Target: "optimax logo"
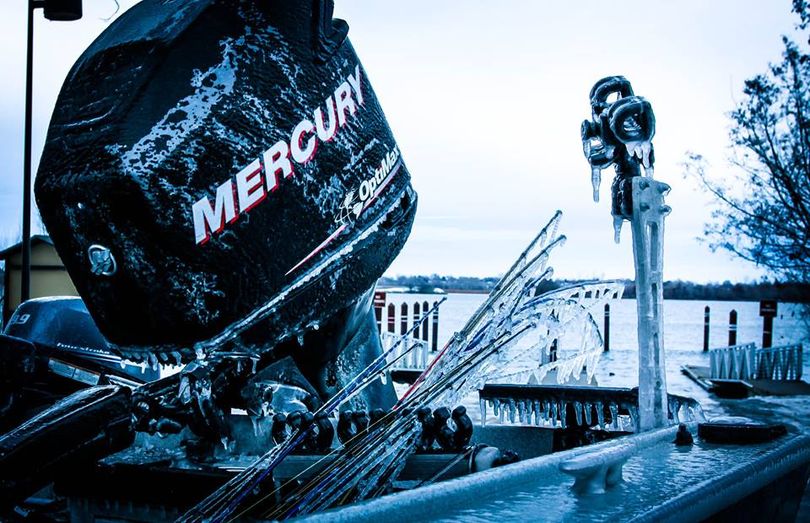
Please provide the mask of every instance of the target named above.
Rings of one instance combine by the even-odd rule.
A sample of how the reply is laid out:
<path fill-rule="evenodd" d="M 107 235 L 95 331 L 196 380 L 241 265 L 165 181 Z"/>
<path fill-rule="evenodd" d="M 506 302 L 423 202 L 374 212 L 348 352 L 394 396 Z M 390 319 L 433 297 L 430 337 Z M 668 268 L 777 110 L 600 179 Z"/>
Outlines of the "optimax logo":
<path fill-rule="evenodd" d="M 287 272 L 285 276 L 295 271 L 322 251 L 344 232 L 374 201 L 396 175 L 402 164 L 399 151 L 396 147 L 387 153 L 379 167 L 375 169 L 373 176 L 363 181 L 357 190 L 353 190 L 346 195 L 335 218 L 338 227 L 314 249 Z"/>
<path fill-rule="evenodd" d="M 380 165 L 375 170 L 373 176 L 363 181 L 357 190 L 353 190 L 347 194 L 335 219 L 336 223 L 343 225 L 351 223 L 358 218 L 362 213 L 390 183 L 399 168 L 400 151 L 396 147 L 387 153 Z"/>

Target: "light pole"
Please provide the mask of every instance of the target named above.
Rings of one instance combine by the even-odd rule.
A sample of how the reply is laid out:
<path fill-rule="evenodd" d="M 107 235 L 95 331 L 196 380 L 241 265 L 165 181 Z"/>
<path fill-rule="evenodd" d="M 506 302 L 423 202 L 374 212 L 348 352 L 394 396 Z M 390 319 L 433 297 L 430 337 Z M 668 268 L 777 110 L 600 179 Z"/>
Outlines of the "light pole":
<path fill-rule="evenodd" d="M 31 241 L 31 184 L 32 180 L 31 165 L 32 104 L 33 50 L 33 15 L 35 9 L 42 8 L 46 19 L 54 21 L 72 21 L 80 19 L 82 15 L 82 0 L 27 0 L 27 56 L 25 90 L 24 159 L 23 188 L 22 250 L 21 287 L 21 302 L 27 301 L 30 297 Z"/>

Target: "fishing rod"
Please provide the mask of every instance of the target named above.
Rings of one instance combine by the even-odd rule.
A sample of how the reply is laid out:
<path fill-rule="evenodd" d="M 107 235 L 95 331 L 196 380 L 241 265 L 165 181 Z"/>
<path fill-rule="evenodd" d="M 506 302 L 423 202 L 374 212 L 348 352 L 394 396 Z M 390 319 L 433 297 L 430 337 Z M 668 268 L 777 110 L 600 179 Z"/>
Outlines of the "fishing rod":
<path fill-rule="evenodd" d="M 297 432 L 281 444 L 273 448 L 258 461 L 256 466 L 251 467 L 227 483 L 199 505 L 181 517 L 178 521 L 187 522 L 201 521 L 204 514 L 213 510 L 214 514 L 205 518 L 210 521 L 223 521 L 245 497 L 248 491 L 252 490 L 288 455 L 304 441 L 314 425 L 299 428 Z M 386 367 L 394 364 L 417 345 L 411 346 L 390 363 L 386 363 L 389 355 L 421 325 L 447 298 L 445 297 L 438 301 L 404 334 L 387 350 L 380 355 L 326 403 L 316 410 L 315 415 L 322 413 L 330 414 L 344 402 L 349 400 L 370 384 Z M 221 496 L 225 498 L 221 502 L 226 502 L 234 488 L 238 488 L 234 498 L 222 511 L 212 507 L 219 504 Z M 259 467 L 264 461 L 266 465 Z"/>
<path fill-rule="evenodd" d="M 343 477 L 353 478 L 355 470 L 366 464 L 370 460 L 381 462 L 392 458 L 397 459 L 409 452 L 408 444 L 402 445 L 395 443 L 393 452 L 379 456 L 373 453 L 371 457 L 366 456 L 365 460 L 351 455 L 351 448 L 344 447 L 344 455 L 349 454 L 342 465 L 335 464 L 327 471 L 315 478 L 307 485 L 302 486 L 302 490 L 308 490 L 314 483 L 326 481 L 340 472 Z M 325 492 L 317 489 L 309 493 L 309 497 L 302 499 L 298 498 L 285 506 L 295 505 L 292 509 L 287 509 L 286 517 L 297 514 L 312 497 L 318 495 L 319 505 L 327 506 L 340 496 L 342 491 L 347 487 L 343 484 L 332 483 L 330 487 L 332 492 L 338 490 L 337 494 L 323 498 L 329 491 Z M 573 307 L 579 312 L 586 312 L 592 324 L 594 319 L 587 309 L 579 303 L 568 298 L 557 298 L 561 294 L 569 294 L 575 288 L 568 288 L 549 292 L 542 296 L 542 300 L 547 307 L 559 308 L 567 305 Z M 356 495 L 362 499 L 377 482 L 377 489 L 384 488 L 384 484 L 379 483 L 380 478 L 387 475 L 389 477 L 393 476 L 396 472 L 389 463 L 384 467 L 377 466 L 373 468 L 376 472 L 366 480 L 367 487 Z M 402 436 L 402 431 L 396 434 L 397 425 L 387 430 L 375 432 L 371 437 L 367 437 L 358 447 L 367 449 L 373 447 L 377 440 L 384 439 L 391 445 L 391 440 Z M 448 381 L 457 382 L 459 378 L 485 361 L 488 355 L 484 355 L 480 362 L 471 363 L 460 377 L 454 373 L 445 377 Z M 421 398 L 421 394 L 417 394 L 404 404 L 414 403 Z M 561 323 L 562 327 L 579 317 L 579 313 Z M 579 285 L 578 290 L 583 291 L 587 290 L 588 285 Z M 437 387 L 440 393 L 447 392 L 442 387 Z M 416 433 L 404 434 L 409 437 L 414 437 Z M 608 294 L 603 294 L 602 301 L 607 299 Z M 281 514 L 284 510 L 279 510 L 273 514 Z M 473 358 L 469 358 L 462 363 L 468 363 Z M 349 487 L 353 487 L 352 481 L 349 479 Z M 401 459 L 394 464 L 401 465 Z M 533 300 L 534 304 L 541 300 Z M 528 349 L 533 350 L 537 345 Z M 428 396 L 427 401 L 432 400 Z"/>
<path fill-rule="evenodd" d="M 300 490 L 305 491 L 310 488 L 314 483 L 326 481 L 336 474 L 336 471 L 341 472 L 342 477 L 354 477 L 353 471 L 365 464 L 357 460 L 351 463 L 352 455 L 353 445 L 348 445 L 343 449 L 344 455 L 349 454 L 342 465 L 334 464 L 321 474 L 314 478 L 307 484 L 302 486 Z M 359 447 L 364 448 L 375 448 L 376 441 L 382 439 L 386 439 L 390 445 L 391 440 L 397 427 L 395 426 L 386 431 L 382 431 L 374 432 L 371 438 L 366 438 Z M 361 498 L 367 494 L 369 487 L 374 488 L 374 482 L 379 483 L 379 478 L 387 474 L 389 477 L 396 473 L 388 464 L 385 468 L 377 467 L 372 468 L 378 471 L 371 477 L 366 480 L 367 487 L 356 495 Z M 583 307 L 578 303 L 570 300 L 564 300 L 559 304 L 560 298 L 555 298 L 554 301 L 549 300 L 553 295 L 562 293 L 564 291 L 556 292 L 553 291 L 544 296 L 547 306 L 558 308 L 562 305 L 571 305 L 577 307 L 579 310 L 587 312 L 587 309 Z M 408 445 L 403 446 L 396 444 L 392 453 L 378 457 L 372 454 L 373 461 L 381 461 L 399 458 L 409 452 Z M 326 506 L 342 494 L 339 492 L 334 496 L 328 497 L 326 502 L 323 496 L 329 492 L 315 491 L 310 493 L 310 498 L 315 495 L 319 495 L 319 504 Z M 307 498 L 301 501 L 298 495 L 296 500 L 292 500 L 290 504 L 284 505 L 288 507 L 292 504 L 299 506 L 307 503 Z M 345 489 L 343 485 L 334 483 L 330 486 L 332 491 L 336 490 Z M 449 381 L 458 381 L 459 376 L 454 373 L 445 377 Z M 475 362 L 461 375 L 465 374 L 477 366 L 479 362 Z M 293 510 L 291 509 L 280 509 L 272 515 L 279 515 L 285 510 Z M 418 396 L 405 403 L 414 403 Z M 287 512 L 287 518 L 292 514 L 298 512 Z M 485 361 L 488 354 L 485 354 L 481 361 Z M 410 437 L 415 437 L 416 433 L 406 435 Z M 384 488 L 384 485 L 380 484 L 377 488 Z M 401 466 L 400 460 L 394 462 Z M 571 318 L 567 323 L 574 320 L 576 318 Z M 440 393 L 446 390 L 439 388 Z M 401 432 L 395 436 L 401 437 Z M 366 462 L 372 458 L 366 457 Z M 368 432 L 372 433 L 373 426 Z M 496 349 L 503 349 L 499 345 Z M 582 289 L 588 288 L 581 285 Z M 536 346 L 528 349 L 533 350 Z M 592 321 L 592 316 L 588 315 Z"/>
<path fill-rule="evenodd" d="M 379 440 L 385 440 L 391 448 L 391 437 L 398 429 L 400 433 L 404 423 L 413 423 L 412 417 L 408 416 L 410 409 L 403 409 L 404 416 L 391 420 L 395 423 L 400 423 L 391 427 L 385 432 L 381 431 L 366 435 L 365 439 L 356 444 L 343 447 L 343 454 L 347 456 L 342 463 L 335 461 L 298 491 L 312 489 L 307 500 L 315 496 L 324 496 L 323 488 L 329 488 L 328 481 L 335 477 L 346 478 L 349 482 L 361 480 L 353 473 L 367 465 L 363 459 L 368 453 L 353 453 L 358 449 L 364 450 L 378 448 L 376 444 Z M 525 326 L 502 342 L 495 345 L 481 357 L 485 358 L 496 352 L 505 346 L 518 340 L 531 327 Z M 428 392 L 423 404 L 437 400 L 445 390 L 440 386 L 434 390 Z M 280 515 L 290 504 L 286 504 L 272 512 L 272 516 Z M 394 415 L 393 411 L 377 423 L 389 422 Z M 468 367 L 457 372 L 462 376 L 470 371 L 475 367 Z M 450 382 L 459 377 L 454 374 L 445 378 L 445 382 Z M 345 488 L 345 484 L 333 484 L 330 489 Z M 340 495 L 329 498 L 330 502 Z M 414 401 L 419 398 L 413 397 Z M 382 460 L 387 456 L 383 455 Z"/>
<path fill-rule="evenodd" d="M 389 423 L 392 421 L 396 422 L 398 418 L 407 422 L 413 422 L 405 416 L 402 416 L 405 412 L 397 412 L 391 411 L 370 427 L 368 433 L 359 433 L 342 447 L 334 452 L 341 453 L 347 456 L 345 459 L 351 459 L 355 450 L 360 449 L 376 448 L 376 444 L 390 435 L 390 434 L 400 426 L 389 427 L 388 432 L 372 431 L 377 425 Z M 310 479 L 308 483 L 302 486 L 301 489 L 306 489 L 318 482 L 322 481 L 327 475 L 332 475 L 333 471 L 342 464 L 337 460 L 329 464 L 327 467 L 314 477 Z"/>
<path fill-rule="evenodd" d="M 555 239 L 543 251 L 526 262 L 530 252 L 536 245 L 544 243 L 549 230 L 551 230 L 552 238 L 556 233 L 557 227 L 561 213 L 558 212 L 546 226 L 535 237 L 529 245 L 521 254 L 510 269 L 504 276 L 486 301 L 471 318 L 463 332 L 467 333 L 478 325 L 484 314 L 491 305 L 504 296 L 508 296 L 509 300 L 503 301 L 513 301 L 515 293 L 511 291 L 513 286 L 518 288 L 519 293 L 525 292 L 525 286 L 516 285 L 520 276 L 547 262 L 549 251 L 564 241 L 564 237 Z M 248 481 L 254 485 L 265 477 L 276 462 L 286 456 L 285 452 L 277 451 L 273 457 L 258 476 L 258 481 Z M 447 349 L 454 345 L 453 340 L 464 339 L 457 335 L 443 349 L 436 359 L 441 359 L 442 355 L 447 353 Z M 239 503 L 244 497 L 244 492 L 236 498 L 231 504 Z M 435 368 L 435 359 L 427 371 Z M 454 378 L 455 373 L 451 373 L 447 378 Z M 420 375 L 420 380 L 424 380 L 425 374 Z M 295 439 L 304 439 L 301 434 Z M 482 328 L 479 332 L 484 332 L 487 328 Z M 226 509 L 227 514 L 233 509 Z M 415 390 L 413 386 L 409 392 Z M 303 431 L 298 432 L 305 435 Z"/>
<path fill-rule="evenodd" d="M 471 317 L 459 333 L 454 335 L 437 355 L 426 369 L 404 394 L 403 398 L 408 397 L 412 392 L 430 373 L 438 361 L 442 359 L 451 346 L 465 339 L 471 331 L 478 328 L 478 324 L 488 309 L 505 295 L 520 275 L 525 273 L 541 261 L 547 261 L 551 250 L 565 241 L 565 236 L 556 237 L 548 246 L 544 246 L 540 253 L 533 257 L 532 261 L 521 266 L 519 261 L 526 258 L 530 249 L 534 247 L 547 230 L 555 223 L 554 234 L 556 234 L 556 222 L 562 214 L 559 210 L 552 219 L 521 254 L 518 259 L 501 279 L 485 301 Z M 548 277 L 551 273 L 543 273 Z M 536 280 L 535 285 L 540 282 Z"/>

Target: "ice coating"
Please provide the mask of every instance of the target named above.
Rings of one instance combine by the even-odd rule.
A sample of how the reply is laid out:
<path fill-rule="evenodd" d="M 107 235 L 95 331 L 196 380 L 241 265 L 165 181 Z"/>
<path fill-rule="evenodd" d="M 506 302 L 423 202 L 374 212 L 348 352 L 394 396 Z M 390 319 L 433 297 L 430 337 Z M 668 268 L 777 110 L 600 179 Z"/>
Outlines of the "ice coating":
<path fill-rule="evenodd" d="M 222 42 L 222 62 L 212 67 L 203 73 L 199 73 L 191 80 L 196 92 L 179 101 L 175 107 L 170 110 L 158 124 L 121 156 L 123 166 L 135 179 L 146 180 L 150 171 L 158 167 L 180 146 L 189 138 L 189 134 L 200 126 L 205 125 L 214 107 L 225 97 L 233 92 L 237 69 L 235 45 L 240 45 L 229 39 Z"/>
<path fill-rule="evenodd" d="M 616 430 L 626 432 L 639 432 L 638 389 L 622 389 L 582 387 L 552 387 L 528 389 L 506 385 L 487 386 L 479 393 L 482 425 L 487 422 L 487 406 L 504 403 L 514 407 L 518 412 L 530 412 L 534 417 L 534 424 L 539 426 L 566 428 L 573 424 L 579 427 L 598 428 L 602 430 Z M 705 417 L 699 404 L 693 399 L 675 395 L 668 395 L 668 425 L 676 425 L 682 422 L 705 421 Z M 531 415 L 523 419 L 511 419 L 511 417 L 500 417 L 499 423 L 532 424 Z M 573 412 L 573 420 L 569 414 Z"/>
<path fill-rule="evenodd" d="M 325 320 L 371 288 L 405 242 L 415 210 L 415 195 L 409 185 L 409 174 L 362 66 L 348 41 L 338 40 L 327 58 L 313 56 L 313 42 L 323 37 L 313 23 L 321 14 L 314 4 L 289 1 L 277 3 L 143 0 L 120 17 L 87 49 L 70 73 L 56 105 L 37 178 L 36 192 L 43 219 L 76 287 L 106 338 L 133 358 L 148 358 L 143 351 L 180 355 L 185 362 L 194 358 L 194 346 L 213 338 L 231 341 L 245 350 L 260 352 Z M 337 235 L 335 219 L 347 195 L 358 190 L 395 150 L 398 161 L 396 174 L 362 214 Z M 114 255 L 119 271 L 108 278 L 92 274 L 87 259 L 89 245 L 102 245 Z M 260 311 L 272 301 L 277 320 L 253 328 L 268 334 L 264 345 L 243 340 L 245 316 L 262 321 Z M 257 161 L 262 183 L 251 186 L 261 193 L 252 207 L 244 197 L 246 181 L 238 176 Z M 303 276 L 317 272 L 304 294 L 294 299 L 285 291 Z M 313 138 L 316 152 L 306 158 L 292 150 Z M 364 235 L 363 249 L 345 249 L 370 227 L 375 232 Z M 318 115 L 328 121 L 326 130 L 318 128 Z M 202 218 L 207 201 L 213 217 Z M 339 263 L 330 263 L 338 251 L 344 256 Z M 279 157 L 264 155 L 278 146 Z M 306 133 L 293 136 L 301 123 Z M 283 293 L 286 303 L 273 299 Z"/>
<path fill-rule="evenodd" d="M 601 183 L 601 168 L 597 166 L 593 166 L 591 173 L 591 179 L 593 194 L 593 201 L 599 203 L 599 191 Z"/>
<path fill-rule="evenodd" d="M 624 220 L 631 222 L 637 295 L 639 356 L 639 421 L 641 429 L 646 430 L 664 426 L 667 422 L 665 358 L 663 343 L 663 250 L 664 218 L 671 210 L 662 200 L 670 187 L 653 179 L 654 151 L 652 140 L 656 131 L 656 120 L 650 102 L 635 94 L 628 80 L 620 75 L 600 79 L 590 91 L 592 119 L 582 122 L 581 133 L 584 153 L 592 169 L 592 182 L 597 171 L 615 164 L 616 176 L 612 184 L 612 208 L 614 239 L 618 244 Z M 605 147 L 591 148 L 592 142 L 620 146 L 608 152 Z"/>
<path fill-rule="evenodd" d="M 550 252 L 564 242 L 564 237 L 556 235 L 559 213 L 541 232 L 502 279 L 488 299 L 471 318 L 463 330 L 456 333 L 398 405 L 397 412 L 408 412 L 417 407 L 434 407 L 454 404 L 497 372 L 503 365 L 530 351 L 540 354 L 549 351 L 552 343 L 567 328 L 577 330 L 594 323 L 586 304 L 600 303 L 621 295 L 622 285 L 613 283 L 597 283 L 566 288 L 535 296 L 533 290 L 537 283 L 553 273 L 547 265 Z M 360 500 L 385 490 L 384 478 L 394 477 L 407 454 L 413 451 L 414 427 L 412 416 L 395 414 L 385 418 L 363 438 L 338 451 L 322 481 L 306 486 L 287 503 L 266 517 L 283 518 L 314 512 L 328 507 L 338 499 Z M 541 410 L 549 409 L 552 418 L 563 424 L 567 422 L 564 408 L 556 400 L 548 407 L 505 399 L 492 405 L 494 415 L 512 421 L 530 421 L 533 413 L 536 422 L 542 419 Z M 582 354 L 554 364 L 563 376 L 573 374 L 587 364 L 590 372 L 599 354 L 593 351 L 601 346 L 601 336 L 587 328 L 578 349 Z M 526 343 L 530 338 L 538 341 Z M 332 478 L 342 478 L 339 483 Z"/>

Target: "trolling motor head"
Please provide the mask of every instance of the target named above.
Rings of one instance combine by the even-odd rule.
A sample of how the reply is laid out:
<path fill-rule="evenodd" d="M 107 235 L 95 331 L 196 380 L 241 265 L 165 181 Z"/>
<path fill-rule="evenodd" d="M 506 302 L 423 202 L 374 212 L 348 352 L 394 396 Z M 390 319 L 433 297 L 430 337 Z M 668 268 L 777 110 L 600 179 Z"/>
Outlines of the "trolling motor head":
<path fill-rule="evenodd" d="M 350 316 L 403 246 L 414 218 L 416 197 L 397 146 L 363 68 L 349 42 L 346 22 L 332 19 L 332 1 L 144 0 L 120 17 L 83 54 L 67 77 L 54 111 L 35 186 L 37 201 L 44 221 L 74 283 L 104 335 L 126 353 L 182 354 L 184 360 L 226 347 L 257 353 L 318 326 L 338 314 Z"/>
<path fill-rule="evenodd" d="M 614 226 L 618 223 L 617 232 L 623 220 L 631 218 L 632 204 L 630 179 L 641 174 L 640 165 L 644 167 L 647 175 L 651 177 L 653 172 L 654 154 L 651 140 L 655 133 L 655 117 L 650 104 L 646 99 L 635 95 L 629 81 L 622 76 L 605 77 L 596 83 L 589 93 L 593 119 L 582 121 L 581 132 L 584 154 L 592 168 L 593 201 L 599 201 L 599 187 L 601 183 L 601 170 L 615 164 L 616 175 L 612 185 L 612 213 L 614 217 Z"/>

